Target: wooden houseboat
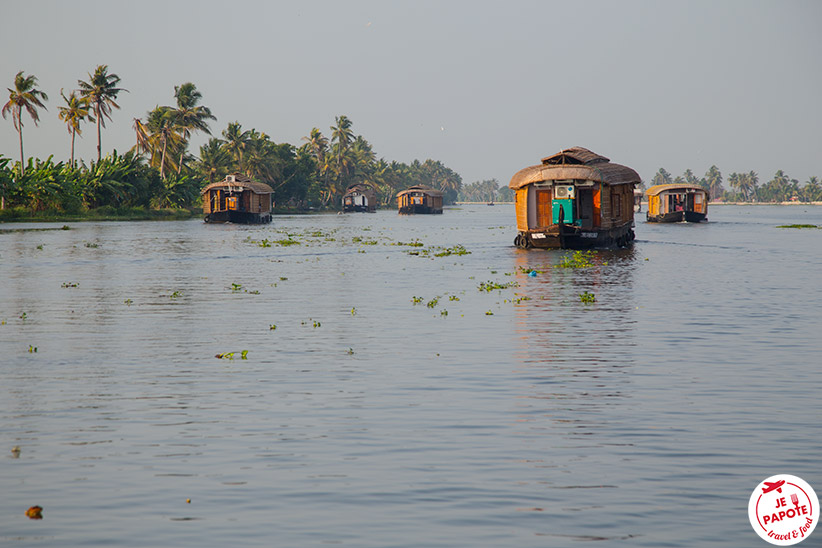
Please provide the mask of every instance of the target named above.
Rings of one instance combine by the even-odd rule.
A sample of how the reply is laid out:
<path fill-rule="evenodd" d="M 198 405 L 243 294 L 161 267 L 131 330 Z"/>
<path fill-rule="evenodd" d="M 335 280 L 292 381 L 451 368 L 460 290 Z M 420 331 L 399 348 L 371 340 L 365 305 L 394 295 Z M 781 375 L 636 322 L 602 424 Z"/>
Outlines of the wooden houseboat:
<path fill-rule="evenodd" d="M 263 183 L 253 181 L 247 176 L 240 174 L 227 175 L 224 180 L 209 184 L 201 191 L 205 218 L 205 222 L 212 223 L 223 223 L 227 222 L 248 224 L 267 223 L 271 221 L 272 197 L 273 191 L 271 187 Z"/>
<path fill-rule="evenodd" d="M 443 211 L 443 192 L 423 185 L 415 185 L 397 194 L 399 214 L 441 214 Z"/>
<path fill-rule="evenodd" d="M 542 159 L 541 164 L 522 169 L 512 177 L 508 187 L 515 191 L 515 203 L 518 234 L 513 243 L 520 248 L 565 248 L 576 249 L 617 245 L 626 247 L 634 238 L 634 189 L 641 181 L 637 172 L 628 167 L 613 163 L 607 158 L 582 147 L 573 147 Z"/>
<path fill-rule="evenodd" d="M 646 216 L 647 222 L 699 222 L 707 219 L 707 209 L 710 196 L 707 190 L 695 184 L 665 184 L 652 186 L 646 192 L 648 199 L 648 209 Z"/>
<path fill-rule="evenodd" d="M 356 183 L 347 188 L 342 200 L 343 206 L 343 212 L 376 212 L 377 196 L 375 189 L 370 185 L 363 183 Z"/>

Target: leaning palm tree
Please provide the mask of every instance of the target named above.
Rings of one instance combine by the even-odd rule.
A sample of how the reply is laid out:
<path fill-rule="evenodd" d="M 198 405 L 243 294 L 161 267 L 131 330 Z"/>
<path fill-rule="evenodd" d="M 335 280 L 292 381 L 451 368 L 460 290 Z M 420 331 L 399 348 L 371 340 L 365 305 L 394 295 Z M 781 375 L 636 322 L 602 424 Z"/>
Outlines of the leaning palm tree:
<path fill-rule="evenodd" d="M 78 96 L 76 91 L 72 91 L 67 98 L 61 88 L 60 92 L 66 106 L 58 107 L 59 112 L 58 117 L 66 123 L 68 131 L 71 136 L 71 153 L 70 166 L 75 167 L 74 156 L 76 135 L 83 135 L 79 124 L 87 119 L 92 122 L 96 120 L 90 113 L 88 99 Z"/>
<path fill-rule="evenodd" d="M 11 112 L 14 126 L 19 135 L 19 144 L 21 160 L 20 167 L 20 176 L 25 175 L 22 130 L 23 126 L 22 111 L 24 107 L 36 125 L 39 121 L 39 114 L 37 108 L 46 108 L 42 101 L 48 100 L 47 94 L 36 88 L 37 78 L 33 75 L 27 76 L 21 71 L 16 74 L 14 82 L 14 89 L 8 88 L 9 93 L 9 100 L 2 108 L 2 115 L 4 120 L 9 112 Z"/>
<path fill-rule="evenodd" d="M 98 163 L 101 159 L 101 127 L 105 127 L 105 118 L 111 119 L 112 107 L 119 109 L 120 108 L 115 101 L 119 92 L 128 90 L 116 87 L 120 81 L 120 77 L 115 74 L 108 74 L 108 65 L 98 65 L 93 74 L 89 74 L 89 82 L 78 80 L 81 95 L 88 100 L 89 104 L 93 106 L 96 119 L 98 142 L 97 146 L 98 156 Z"/>
<path fill-rule="evenodd" d="M 189 82 L 175 87 L 175 97 L 177 101 L 177 106 L 174 110 L 175 122 L 185 142 L 187 143 L 193 131 L 201 131 L 209 135 L 211 134 L 208 124 L 208 120 L 217 120 L 209 108 L 198 104 L 202 96 L 193 83 Z M 180 153 L 180 159 L 177 172 L 180 174 L 183 162 L 184 146 Z"/>

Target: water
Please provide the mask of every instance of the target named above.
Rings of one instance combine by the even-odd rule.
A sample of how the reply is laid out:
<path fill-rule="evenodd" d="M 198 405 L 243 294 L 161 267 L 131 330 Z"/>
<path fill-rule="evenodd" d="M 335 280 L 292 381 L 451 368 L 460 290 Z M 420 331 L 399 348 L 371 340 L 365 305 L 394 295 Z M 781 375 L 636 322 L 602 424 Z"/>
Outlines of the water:
<path fill-rule="evenodd" d="M 442 216 L 399 216 L 393 213 L 277 217 L 269 226 L 205 225 L 201 222 L 69 223 L 71 230 L 8 232 L 15 228 L 60 228 L 56 225 L 0 225 L 0 418 L 0 546 L 148 546 L 559 547 L 592 540 L 608 546 L 758 546 L 747 516 L 748 497 L 759 482 L 775 473 L 797 474 L 822 493 L 820 374 L 822 231 L 775 228 L 793 222 L 822 225 L 822 207 L 713 206 L 708 224 L 646 224 L 638 213 L 634 248 L 597 253 L 590 269 L 555 268 L 566 252 L 514 249 L 514 208 L 499 204 L 446 210 Z M 479 292 L 481 282 L 518 283 L 518 287 Z M 44 507 L 43 521 L 29 520 L 23 513 L 34 503 Z M 433 253 L 459 244 L 472 253 L 434 257 Z M 290 237 L 301 244 L 259 246 Z M 822 545 L 819 531 L 802 546 Z M 584 291 L 595 294 L 596 303 L 581 303 Z"/>

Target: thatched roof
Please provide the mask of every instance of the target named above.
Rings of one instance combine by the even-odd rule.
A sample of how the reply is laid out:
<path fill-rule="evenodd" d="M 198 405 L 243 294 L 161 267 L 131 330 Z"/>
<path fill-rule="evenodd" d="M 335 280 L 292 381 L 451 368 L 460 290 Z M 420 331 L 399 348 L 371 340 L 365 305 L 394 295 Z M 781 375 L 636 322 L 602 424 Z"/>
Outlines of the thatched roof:
<path fill-rule="evenodd" d="M 356 183 L 348 186 L 344 195 L 348 195 L 357 193 L 367 195 L 376 195 L 376 190 L 372 186 L 366 183 Z"/>
<path fill-rule="evenodd" d="M 425 194 L 432 196 L 443 196 L 444 194 L 442 191 L 434 189 L 430 187 L 422 185 L 415 185 L 410 187 L 405 190 L 398 193 L 397 197 L 414 192 L 422 192 Z"/>
<path fill-rule="evenodd" d="M 517 172 L 512 178 L 508 186 L 515 190 L 530 184 L 546 181 L 561 180 L 591 180 L 612 185 L 625 184 L 638 184 L 642 181 L 637 172 L 630 168 L 619 164 L 611 163 L 609 159 L 582 147 L 573 147 L 542 159 L 542 164 L 525 168 Z"/>
<path fill-rule="evenodd" d="M 201 190 L 201 194 L 205 194 L 212 189 L 219 188 L 229 189 L 236 192 L 241 192 L 245 190 L 249 190 L 256 194 L 273 194 L 273 189 L 265 183 L 255 182 L 245 175 L 237 173 L 227 176 L 221 181 L 209 184 Z"/>
<path fill-rule="evenodd" d="M 690 189 L 704 192 L 706 195 L 710 196 L 707 190 L 697 185 L 686 183 L 678 184 L 677 182 L 672 184 L 663 184 L 651 186 L 645 193 L 649 196 L 655 196 L 665 191 L 672 190 L 682 190 L 682 191 Z"/>

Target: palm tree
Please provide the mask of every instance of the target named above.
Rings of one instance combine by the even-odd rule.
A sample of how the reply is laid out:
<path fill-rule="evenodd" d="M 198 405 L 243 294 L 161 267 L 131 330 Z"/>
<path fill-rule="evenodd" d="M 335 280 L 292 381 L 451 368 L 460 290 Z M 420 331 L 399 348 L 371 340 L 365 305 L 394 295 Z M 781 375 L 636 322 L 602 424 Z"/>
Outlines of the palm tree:
<path fill-rule="evenodd" d="M 14 126 L 19 135 L 19 144 L 21 160 L 20 169 L 20 176 L 25 175 L 22 130 L 23 126 L 22 111 L 24 107 L 36 125 L 39 121 L 39 114 L 37 108 L 46 108 L 42 101 L 48 100 L 47 94 L 36 88 L 37 78 L 33 75 L 27 76 L 21 71 L 16 74 L 14 82 L 14 89 L 8 88 L 9 93 L 9 100 L 2 108 L 2 115 L 4 120 L 9 112 L 11 112 Z"/>
<path fill-rule="evenodd" d="M 708 189 L 711 196 L 716 197 L 721 196 L 724 191 L 722 184 L 722 176 L 720 170 L 713 164 L 704 177 L 708 185 Z"/>
<path fill-rule="evenodd" d="M 227 174 L 231 163 L 231 158 L 225 147 L 225 142 L 220 139 L 212 137 L 206 144 L 200 147 L 200 157 L 197 166 L 201 174 L 205 175 L 209 183 L 213 183 Z"/>
<path fill-rule="evenodd" d="M 74 158 L 75 140 L 75 135 L 83 135 L 79 124 L 87 119 L 94 123 L 94 117 L 90 114 L 88 101 L 86 98 L 78 96 L 76 91 L 72 91 L 67 98 L 61 88 L 60 93 L 67 106 L 58 107 L 59 112 L 58 117 L 66 123 L 68 131 L 71 136 L 71 156 L 70 163 L 71 167 L 75 166 Z"/>
<path fill-rule="evenodd" d="M 128 90 L 116 87 L 120 81 L 120 77 L 115 74 L 108 74 L 108 65 L 99 65 L 95 70 L 93 75 L 89 73 L 89 82 L 78 80 L 81 95 L 93 106 L 96 118 L 98 143 L 97 147 L 99 163 L 101 156 L 101 126 L 105 127 L 105 118 L 111 119 L 111 113 L 112 107 L 119 109 L 115 101 L 119 92 Z"/>
<path fill-rule="evenodd" d="M 228 124 L 227 128 L 222 133 L 222 137 L 225 142 L 225 148 L 234 159 L 238 170 L 242 171 L 243 167 L 243 153 L 250 139 L 250 132 L 242 130 L 240 123 L 236 121 Z"/>
<path fill-rule="evenodd" d="M 211 132 L 208 126 L 208 120 L 216 120 L 209 108 L 198 104 L 202 96 L 193 83 L 188 82 L 179 86 L 175 86 L 175 97 L 177 101 L 177 107 L 174 111 L 175 121 L 182 135 L 183 139 L 187 142 L 193 131 L 201 131 L 211 136 Z M 178 174 L 180 174 L 183 162 L 185 147 L 181 150 L 180 157 L 180 161 L 178 165 Z"/>
<path fill-rule="evenodd" d="M 671 184 L 672 180 L 671 174 L 664 169 L 665 168 L 660 168 L 658 172 L 654 176 L 652 180 L 652 185 L 667 184 Z"/>

